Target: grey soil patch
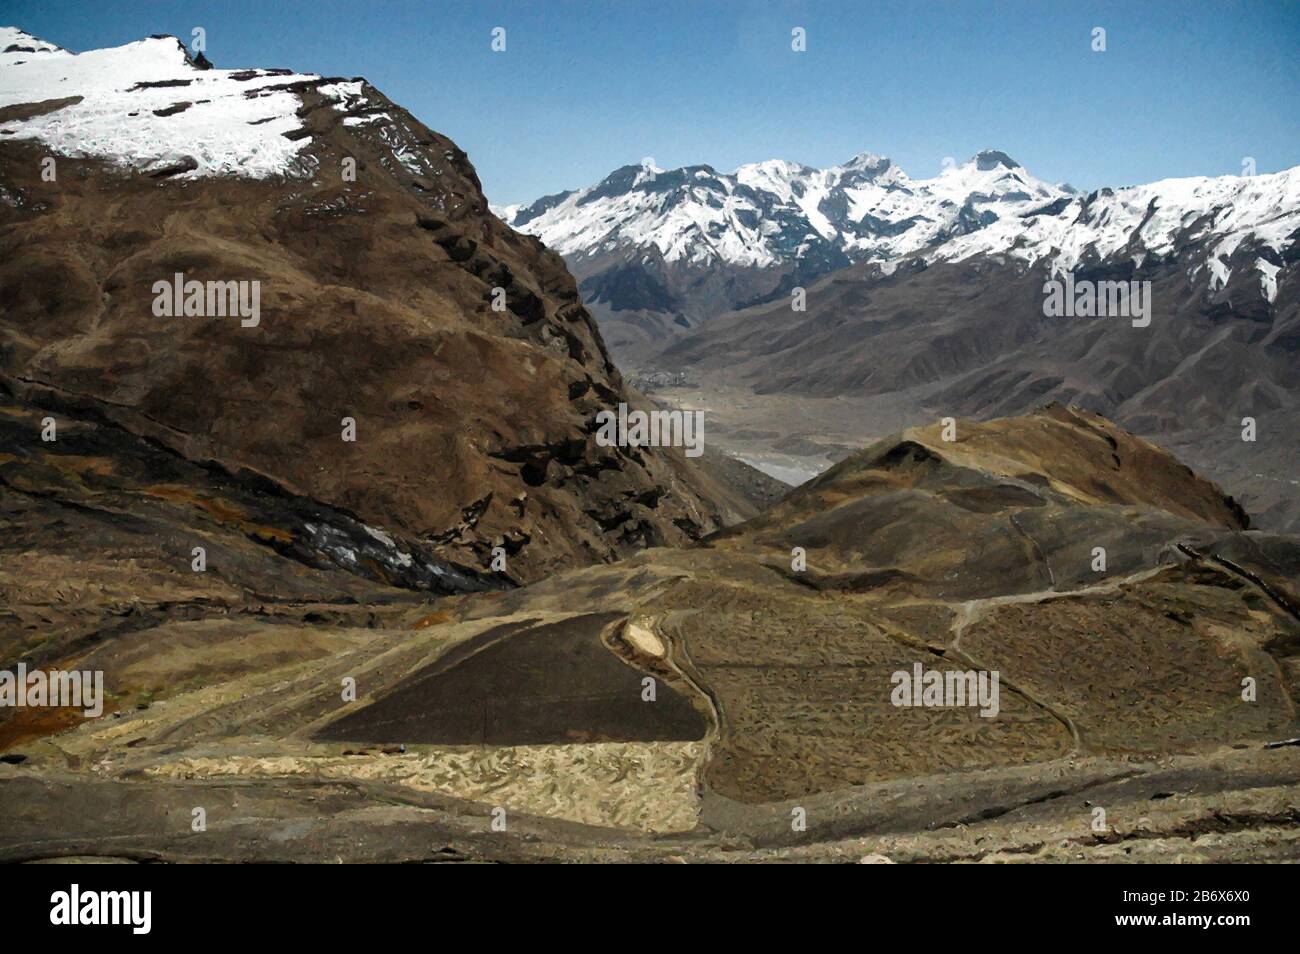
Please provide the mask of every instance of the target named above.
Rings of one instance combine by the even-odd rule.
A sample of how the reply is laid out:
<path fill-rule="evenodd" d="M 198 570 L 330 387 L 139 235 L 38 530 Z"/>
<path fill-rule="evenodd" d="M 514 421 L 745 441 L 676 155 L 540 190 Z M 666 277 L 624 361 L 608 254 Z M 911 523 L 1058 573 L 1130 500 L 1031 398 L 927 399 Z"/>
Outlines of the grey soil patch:
<path fill-rule="evenodd" d="M 556 623 L 526 628 L 497 627 L 459 646 L 453 653 L 402 681 L 382 699 L 325 727 L 316 737 L 323 740 L 375 743 L 416 743 L 458 745 L 517 745 L 702 739 L 708 729 L 706 718 L 685 696 L 658 682 L 655 702 L 641 701 L 643 673 L 623 663 L 601 643 L 601 631 L 622 614 L 605 613 L 579 616 Z"/>

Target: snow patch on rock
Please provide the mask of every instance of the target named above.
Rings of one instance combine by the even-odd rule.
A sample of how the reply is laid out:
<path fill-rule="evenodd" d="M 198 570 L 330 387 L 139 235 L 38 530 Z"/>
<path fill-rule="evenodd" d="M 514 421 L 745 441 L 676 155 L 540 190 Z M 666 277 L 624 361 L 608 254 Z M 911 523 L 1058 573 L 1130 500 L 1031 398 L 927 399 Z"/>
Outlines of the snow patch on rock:
<path fill-rule="evenodd" d="M 302 127 L 296 114 L 301 98 L 282 87 L 295 82 L 320 79 L 316 75 L 257 70 L 206 70 L 196 67 L 184 47 L 175 37 L 154 37 L 117 47 L 72 54 L 9 26 L 0 30 L 0 76 L 0 107 L 81 98 L 51 111 L 0 124 L 0 136 L 41 141 L 57 155 L 105 159 L 132 168 L 169 165 L 189 155 L 197 164 L 185 177 L 232 175 L 257 178 L 286 174 L 309 138 L 291 140 L 284 135 Z M 45 53 L 25 53 L 20 49 L 38 44 Z"/>

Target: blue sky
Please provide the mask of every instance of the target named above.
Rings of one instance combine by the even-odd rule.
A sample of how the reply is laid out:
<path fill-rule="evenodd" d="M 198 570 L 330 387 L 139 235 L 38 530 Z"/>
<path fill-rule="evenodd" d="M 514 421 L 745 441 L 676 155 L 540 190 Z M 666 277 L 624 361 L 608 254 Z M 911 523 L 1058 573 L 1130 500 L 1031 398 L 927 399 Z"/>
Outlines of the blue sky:
<path fill-rule="evenodd" d="M 206 29 L 209 58 L 220 67 L 279 66 L 331 75 L 362 75 L 468 152 L 493 203 L 515 202 L 593 183 L 618 166 L 652 157 L 663 168 L 703 162 L 725 171 L 746 162 L 778 157 L 825 167 L 867 150 L 889 156 L 916 178 L 939 173 L 945 155 L 963 160 L 982 148 L 1001 148 L 1042 178 L 1091 188 L 1186 175 L 1240 174 L 1243 156 L 1254 157 L 1261 174 L 1300 164 L 1300 2 L 911 2 L 565 2 L 561 0 L 504 2 L 223 0 L 217 2 L 0 0 L 0 23 L 15 25 L 73 50 L 125 43 L 154 32 L 189 37 L 194 26 Z M 789 38 L 795 25 L 807 30 L 807 53 L 792 53 Z M 491 29 L 506 28 L 506 53 L 491 52 Z M 1091 30 L 1106 28 L 1107 51 L 1091 51 Z"/>

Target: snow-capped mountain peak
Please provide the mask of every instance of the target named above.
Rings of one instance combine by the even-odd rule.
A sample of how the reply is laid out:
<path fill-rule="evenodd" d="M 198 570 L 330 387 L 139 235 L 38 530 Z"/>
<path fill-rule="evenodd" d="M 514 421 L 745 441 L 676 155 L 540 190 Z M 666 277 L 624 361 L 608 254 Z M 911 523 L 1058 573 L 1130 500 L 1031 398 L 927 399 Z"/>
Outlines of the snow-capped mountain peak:
<path fill-rule="evenodd" d="M 511 225 L 535 234 L 566 256 L 595 257 L 630 248 L 651 249 L 667 261 L 717 261 L 744 267 L 769 267 L 802 259 L 823 242 L 847 260 L 894 257 L 922 248 L 945 236 L 981 228 L 1006 215 L 1015 216 L 1068 193 L 1034 177 L 1003 153 L 989 150 L 931 180 L 913 180 L 887 157 L 865 151 L 841 165 L 820 170 L 787 160 L 771 160 L 743 165 L 726 175 L 706 165 L 651 171 L 643 164 L 623 167 L 592 187 L 498 210 Z"/>
<path fill-rule="evenodd" d="M 37 59 L 49 57 L 53 55 L 62 56 L 71 55 L 68 51 L 17 28 L 0 26 L 0 65 L 13 65 L 20 64 L 30 59 Z"/>
<path fill-rule="evenodd" d="M 592 187 L 546 197 L 530 205 L 497 210 L 510 225 L 536 235 L 567 258 L 596 310 L 659 312 L 680 326 L 763 299 L 850 264 L 879 263 L 884 274 L 892 274 L 904 260 L 960 261 L 983 253 L 1062 270 L 1109 261 L 1124 270 L 1178 255 L 1191 280 L 1207 273 L 1210 293 L 1225 287 L 1237 268 L 1257 270 L 1263 298 L 1272 302 L 1300 234 L 1300 168 L 1273 175 L 1165 180 L 1147 185 L 1079 193 L 1071 186 L 1042 181 L 1005 152 L 986 148 L 963 162 L 945 161 L 934 178 L 914 179 L 886 157 L 867 151 L 824 170 L 776 159 L 742 165 L 729 174 L 701 165 L 647 174 L 642 165 L 623 167 Z"/>
<path fill-rule="evenodd" d="M 929 260 L 959 261 L 981 253 L 1009 252 L 1029 264 L 1045 260 L 1058 273 L 1092 262 L 1127 260 L 1138 266 L 1148 260 L 1183 253 L 1191 279 L 1208 269 L 1210 291 L 1224 287 L 1233 273 L 1232 259 L 1247 248 L 1246 262 L 1259 274 L 1263 297 L 1270 302 L 1276 297 L 1276 276 L 1300 235 L 1300 166 L 1276 174 L 1166 179 L 1140 186 L 1099 190 L 1087 195 L 1072 194 L 1043 213 L 1021 221 L 999 221 L 983 231 L 959 236 L 927 253 Z"/>
<path fill-rule="evenodd" d="M 934 179 L 918 181 L 917 186 L 934 196 L 953 202 L 998 200 L 1011 202 L 1058 198 L 1063 193 L 1060 188 L 1035 177 L 1016 161 L 998 150 L 983 150 L 961 164 L 948 163 Z"/>
<path fill-rule="evenodd" d="M 837 168 L 843 176 L 853 176 L 880 182 L 889 181 L 901 184 L 908 182 L 908 176 L 893 163 L 890 158 L 864 151 Z"/>
<path fill-rule="evenodd" d="M 184 176 L 231 175 L 254 177 L 288 173 L 308 141 L 297 113 L 303 102 L 289 87 L 297 83 L 313 83 L 325 92 L 328 82 L 315 75 L 264 69 L 214 69 L 204 60 L 196 60 L 176 37 L 159 35 L 119 46 L 74 54 L 13 27 L 0 27 L 0 107 L 23 106 L 16 117 L 0 123 L 0 136 L 41 141 L 55 154 L 106 159 L 124 166 L 147 169 L 169 167 L 183 159 L 192 167 Z M 339 102 L 347 91 L 338 83 Z"/>

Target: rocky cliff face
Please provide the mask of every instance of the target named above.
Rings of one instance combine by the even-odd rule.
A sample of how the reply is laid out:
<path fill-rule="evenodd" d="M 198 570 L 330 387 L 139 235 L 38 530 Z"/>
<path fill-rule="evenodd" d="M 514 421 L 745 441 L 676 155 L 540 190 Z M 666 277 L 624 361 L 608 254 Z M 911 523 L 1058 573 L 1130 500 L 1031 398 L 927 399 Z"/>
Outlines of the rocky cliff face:
<path fill-rule="evenodd" d="M 0 81 L 0 379 L 13 404 L 63 425 L 94 420 L 254 485 L 337 509 L 416 550 L 467 569 L 487 571 L 493 548 L 505 550 L 508 578 L 528 581 L 560 567 L 611 559 L 645 545 L 686 543 L 746 509 L 672 450 L 597 447 L 595 415 L 629 397 L 561 259 L 492 216 L 466 154 L 359 79 L 339 80 L 273 70 L 200 70 L 174 38 L 154 38 L 114 50 L 71 54 L 10 30 Z M 3 449 L 10 463 L 57 450 L 37 428 Z M 205 283 L 195 307 L 159 287 L 179 282 Z"/>

